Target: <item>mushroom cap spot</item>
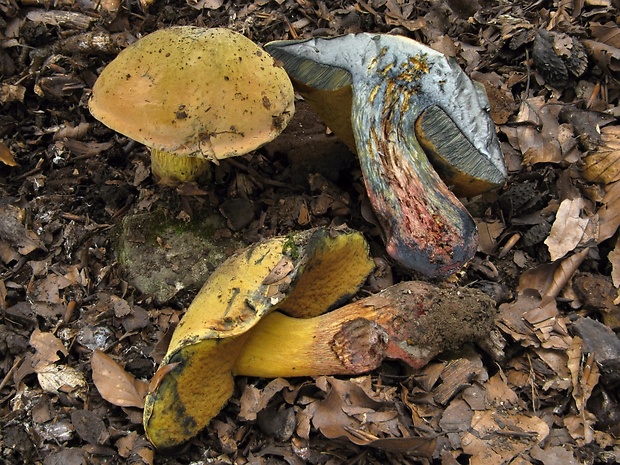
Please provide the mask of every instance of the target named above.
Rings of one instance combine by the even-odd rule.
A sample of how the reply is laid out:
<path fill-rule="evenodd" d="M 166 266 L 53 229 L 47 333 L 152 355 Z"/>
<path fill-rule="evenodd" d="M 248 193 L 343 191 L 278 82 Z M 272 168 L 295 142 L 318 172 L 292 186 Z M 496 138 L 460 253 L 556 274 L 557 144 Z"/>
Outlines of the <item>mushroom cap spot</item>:
<path fill-rule="evenodd" d="M 111 128 L 147 146 L 181 155 L 217 159 L 244 154 L 257 148 L 275 138 L 286 126 L 294 112 L 294 91 L 286 73 L 269 54 L 241 34 L 222 28 L 207 29 L 188 26 L 181 26 L 160 30 L 144 37 L 121 52 L 104 70 L 94 85 L 89 107 L 92 115 Z"/>

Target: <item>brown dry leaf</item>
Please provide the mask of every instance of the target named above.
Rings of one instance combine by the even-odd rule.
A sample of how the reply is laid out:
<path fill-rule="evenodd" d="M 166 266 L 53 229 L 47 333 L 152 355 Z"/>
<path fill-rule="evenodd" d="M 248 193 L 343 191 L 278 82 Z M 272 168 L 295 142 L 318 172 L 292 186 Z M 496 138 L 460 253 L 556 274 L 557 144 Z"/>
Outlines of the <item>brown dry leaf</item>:
<path fill-rule="evenodd" d="M 23 102 L 24 100 L 26 89 L 24 86 L 7 84 L 3 83 L 0 87 L 0 104 L 4 104 L 12 102 Z"/>
<path fill-rule="evenodd" d="M 559 109 L 557 105 L 552 105 L 541 96 L 530 98 L 522 103 L 517 119 L 518 123 L 528 123 L 517 127 L 518 145 L 523 157 L 524 166 L 531 166 L 537 163 L 560 163 L 563 159 L 560 143 L 557 138 L 559 131 L 558 115 Z"/>
<path fill-rule="evenodd" d="M 597 63 L 601 68 L 613 76 L 617 76 L 620 71 L 620 49 L 594 40 L 583 40 L 582 42 L 589 54 Z"/>
<path fill-rule="evenodd" d="M 54 334 L 47 332 L 41 332 L 37 327 L 30 336 L 30 345 L 36 350 L 36 354 L 32 358 L 32 365 L 35 371 L 49 365 L 54 363 L 60 359 L 59 353 L 66 357 L 68 352 L 61 340 L 57 338 Z"/>
<path fill-rule="evenodd" d="M 589 26 L 593 36 L 601 42 L 616 48 L 620 48 L 620 29 L 615 23 L 611 22 L 606 23 L 602 24 L 595 22 L 591 22 Z"/>
<path fill-rule="evenodd" d="M 527 271 L 521 275 L 517 289 L 520 294 L 527 289 L 535 289 L 543 299 L 544 302 L 555 299 L 570 278 L 576 271 L 583 260 L 586 256 L 589 250 L 587 248 L 571 256 L 552 263 L 545 263 Z"/>
<path fill-rule="evenodd" d="M 143 408 L 144 404 L 144 398 L 148 389 L 148 383 L 137 379 L 127 372 L 116 362 L 112 358 L 101 351 L 95 350 L 92 355 L 91 362 L 93 382 L 102 397 L 109 402 L 115 405 L 123 407 L 134 407 Z"/>
<path fill-rule="evenodd" d="M 0 162 L 1 162 L 8 166 L 18 166 L 18 164 L 14 157 L 13 153 L 10 149 L 4 142 L 0 142 Z"/>
<path fill-rule="evenodd" d="M 60 290 L 67 288 L 74 283 L 72 280 L 66 278 L 66 277 L 53 274 L 49 274 L 45 279 L 38 280 L 33 283 L 29 297 L 36 302 L 44 302 L 50 304 L 59 304 L 63 302 L 63 300 L 60 296 Z"/>
<path fill-rule="evenodd" d="M 37 377 L 39 384 L 44 391 L 52 393 L 64 392 L 68 393 L 76 391 L 79 393 L 87 388 L 87 383 L 84 377 L 83 373 L 67 365 L 62 365 L 48 364 L 37 368 Z"/>
<path fill-rule="evenodd" d="M 23 223 L 26 212 L 22 209 L 11 205 L 4 205 L 0 207 L 0 240 L 3 240 L 12 247 L 16 249 L 22 255 L 27 255 L 37 249 L 46 250 L 43 243 L 33 231 L 27 229 Z"/>
<path fill-rule="evenodd" d="M 548 237 L 544 242 L 548 247 L 552 261 L 556 261 L 575 249 L 581 243 L 590 219 L 582 217 L 584 205 L 584 199 L 580 197 L 573 199 L 566 199 L 562 201 L 556 215 L 556 217 Z"/>
<path fill-rule="evenodd" d="M 484 221 L 477 219 L 476 222 L 478 228 L 479 236 L 478 250 L 485 254 L 489 255 L 493 253 L 497 245 L 497 239 L 505 229 L 503 222 L 499 221 Z"/>
<path fill-rule="evenodd" d="M 620 126 L 615 125 L 606 127 L 601 130 L 601 144 L 594 150 L 587 155 L 584 160 L 583 174 L 585 179 L 594 182 L 599 182 L 607 184 L 620 180 Z"/>
<path fill-rule="evenodd" d="M 571 379 L 573 387 L 572 394 L 579 415 L 570 417 L 564 420 L 566 425 L 574 439 L 581 445 L 589 444 L 594 439 L 594 430 L 592 426 L 596 420 L 593 415 L 586 410 L 586 406 L 594 388 L 597 386 L 600 374 L 598 367 L 594 359 L 594 354 L 590 354 L 586 357 L 583 356 L 583 341 L 580 337 L 576 336 L 573 341 L 567 352 L 568 356 L 568 367 L 571 373 Z"/>
<path fill-rule="evenodd" d="M 383 401 L 378 401 L 369 397 L 365 390 L 355 379 L 349 380 L 341 380 L 331 377 L 322 377 L 317 380 L 317 386 L 324 388 L 327 393 L 325 399 L 316 402 L 312 405 L 314 409 L 312 420 L 313 425 L 320 430 L 323 435 L 330 439 L 343 437 L 358 445 L 366 445 L 393 452 L 405 452 L 412 454 L 429 457 L 433 454 L 436 444 L 434 438 L 409 437 L 401 436 L 408 431 L 406 424 L 399 418 L 399 414 L 393 402 Z"/>
<path fill-rule="evenodd" d="M 499 409 L 475 412 L 471 422 L 471 431 L 466 433 L 461 440 L 464 453 L 472 455 L 468 464 L 484 465 L 514 463 L 511 461 L 538 444 L 548 436 L 550 431 L 549 426 L 540 418 L 523 414 L 514 409 Z"/>
<path fill-rule="evenodd" d="M 523 347 L 541 347 L 549 349 L 565 349 L 570 345 L 571 339 L 568 334 L 564 320 L 559 314 L 555 301 L 552 299 L 545 302 L 536 290 L 528 288 L 520 292 L 516 301 L 508 304 L 500 305 L 500 313 L 497 320 L 497 326 L 504 332 L 509 335 L 515 340 L 520 342 Z"/>
<path fill-rule="evenodd" d="M 538 445 L 533 447 L 529 452 L 529 455 L 534 459 L 539 461 L 544 465 L 579 465 L 580 462 L 575 458 L 573 453 L 567 450 L 563 447 L 550 444 L 546 444 L 543 450 Z"/>
<path fill-rule="evenodd" d="M 612 267 L 611 277 L 614 285 L 616 288 L 620 288 L 620 237 L 616 242 L 614 249 L 608 254 L 608 259 Z"/>
<path fill-rule="evenodd" d="M 605 187 L 606 192 L 601 202 L 603 205 L 597 212 L 599 220 L 598 244 L 612 237 L 620 226 L 620 182 L 616 182 Z"/>
<path fill-rule="evenodd" d="M 259 389 L 252 385 L 249 385 L 244 388 L 240 401 L 240 410 L 239 417 L 247 421 L 251 421 L 255 420 L 258 413 L 266 408 L 273 396 L 285 389 L 291 390 L 292 388 L 289 382 L 282 378 L 277 378 L 268 383 L 263 389 Z"/>

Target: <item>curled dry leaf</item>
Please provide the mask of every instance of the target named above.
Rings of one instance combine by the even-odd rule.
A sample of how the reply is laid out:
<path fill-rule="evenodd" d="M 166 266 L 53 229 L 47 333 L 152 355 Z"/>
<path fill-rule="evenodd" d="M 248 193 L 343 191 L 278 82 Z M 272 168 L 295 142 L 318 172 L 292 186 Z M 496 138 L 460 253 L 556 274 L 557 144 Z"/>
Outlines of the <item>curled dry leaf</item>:
<path fill-rule="evenodd" d="M 584 40 L 583 44 L 587 49 L 589 54 L 601 68 L 609 73 L 613 76 L 617 76 L 620 71 L 620 49 L 597 41 L 589 40 Z"/>
<path fill-rule="evenodd" d="M 127 372 L 116 362 L 109 356 L 99 350 L 95 350 L 92 355 L 91 364 L 93 381 L 102 398 L 115 405 L 123 407 L 134 407 L 143 408 L 145 395 L 148 387 L 147 383 L 137 379 Z"/>
<path fill-rule="evenodd" d="M 395 404 L 389 401 L 379 401 L 370 397 L 364 388 L 354 380 L 340 380 L 330 377 L 324 378 L 327 394 L 326 398 L 316 403 L 312 422 L 327 438 L 345 438 L 358 445 L 366 445 L 392 452 L 405 452 L 415 455 L 429 457 L 433 454 L 436 444 L 436 439 L 432 437 L 413 437 L 401 436 L 408 433 L 408 423 L 405 418 L 400 416 Z"/>
<path fill-rule="evenodd" d="M 603 205 L 597 212 L 599 219 L 599 223 L 598 244 L 610 238 L 615 234 L 620 224 L 620 183 L 616 182 L 605 187 L 606 192 L 601 202 Z"/>
<path fill-rule="evenodd" d="M 0 142 L 0 161 L 6 165 L 11 166 L 17 166 L 18 164 L 14 157 L 12 152 L 8 146 L 4 142 Z"/>
<path fill-rule="evenodd" d="M 601 144 L 587 156 L 584 161 L 583 175 L 587 180 L 607 184 L 620 180 L 620 126 L 616 125 L 606 127 L 601 130 Z"/>
<path fill-rule="evenodd" d="M 592 353 L 587 356 L 583 355 L 583 340 L 579 337 L 575 337 L 568 351 L 568 367 L 571 373 L 571 378 L 573 387 L 572 391 L 572 395 L 579 414 L 566 422 L 570 433 L 580 445 L 591 443 L 595 435 L 592 426 L 596 420 L 591 413 L 587 412 L 586 405 L 599 378 L 599 370 Z"/>
<path fill-rule="evenodd" d="M 620 29 L 615 23 L 611 22 L 611 21 L 605 24 L 601 24 L 596 22 L 591 22 L 590 26 L 593 36 L 601 42 L 613 47 L 620 49 Z"/>
<path fill-rule="evenodd" d="M 620 240 L 616 242 L 614 249 L 608 254 L 608 259 L 612 266 L 612 270 L 611 277 L 614 285 L 617 289 L 620 288 Z"/>
<path fill-rule="evenodd" d="M 585 258 L 589 250 L 587 248 L 562 260 L 551 263 L 543 264 L 522 274 L 517 289 L 520 295 L 527 289 L 533 289 L 537 291 L 542 298 L 544 303 L 554 300 L 569 280 L 577 270 L 579 266 Z"/>
<path fill-rule="evenodd" d="M 582 217 L 584 205 L 584 199 L 580 197 L 573 199 L 566 199 L 561 203 L 557 213 L 549 235 L 544 242 L 548 247 L 552 261 L 556 261 L 575 249 L 583 240 L 590 219 Z"/>

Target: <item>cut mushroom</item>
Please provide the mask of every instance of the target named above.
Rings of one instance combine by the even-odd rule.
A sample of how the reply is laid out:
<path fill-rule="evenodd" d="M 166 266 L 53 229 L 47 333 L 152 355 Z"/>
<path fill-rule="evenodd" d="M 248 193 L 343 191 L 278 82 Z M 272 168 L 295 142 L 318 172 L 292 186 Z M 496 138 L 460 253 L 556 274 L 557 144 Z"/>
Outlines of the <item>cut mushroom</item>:
<path fill-rule="evenodd" d="M 269 54 L 241 34 L 222 28 L 208 29 L 186 26 L 160 30 L 142 38 L 120 53 L 103 71 L 94 85 L 89 107 L 93 116 L 111 128 L 151 148 L 152 170 L 158 182 L 168 185 L 194 180 L 208 168 L 208 162 L 248 153 L 275 138 L 286 126 L 294 112 L 294 93 L 289 78 Z"/>
<path fill-rule="evenodd" d="M 484 90 L 469 79 L 453 60 L 415 41 L 399 36 L 361 33 L 331 38 L 319 38 L 301 41 L 278 41 L 264 46 L 276 58 L 281 60 L 295 87 L 335 133 L 358 154 L 369 198 L 384 232 L 388 253 L 402 265 L 430 276 L 445 276 L 456 271 L 474 255 L 477 244 L 477 229 L 472 218 L 450 189 L 462 195 L 474 195 L 504 183 L 507 173 L 492 120 L 488 112 L 489 104 Z"/>
<path fill-rule="evenodd" d="M 179 445 L 196 434 L 207 425 L 226 403 L 233 392 L 233 366 L 242 351 L 248 332 L 267 313 L 278 310 L 295 317 L 309 317 L 318 315 L 339 304 L 356 292 L 374 267 L 374 262 L 369 256 L 368 245 L 361 234 L 347 229 L 338 230 L 316 229 L 285 237 L 277 237 L 254 245 L 228 259 L 212 273 L 175 330 L 167 353 L 153 381 L 145 402 L 144 423 L 146 434 L 156 447 L 165 449 Z"/>

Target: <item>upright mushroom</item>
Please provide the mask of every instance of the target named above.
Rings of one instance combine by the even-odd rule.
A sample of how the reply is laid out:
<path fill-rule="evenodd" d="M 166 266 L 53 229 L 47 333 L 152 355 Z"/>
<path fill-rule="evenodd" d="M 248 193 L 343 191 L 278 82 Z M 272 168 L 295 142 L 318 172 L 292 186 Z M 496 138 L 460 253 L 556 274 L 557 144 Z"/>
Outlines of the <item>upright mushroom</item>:
<path fill-rule="evenodd" d="M 167 353 L 155 377 L 145 402 L 144 423 L 146 434 L 156 447 L 165 449 L 181 444 L 204 428 L 225 404 L 233 393 L 233 368 L 251 328 L 265 315 L 277 309 L 297 317 L 315 316 L 340 303 L 358 290 L 374 266 L 368 251 L 368 245 L 360 233 L 345 229 L 340 230 L 316 229 L 284 237 L 277 237 L 255 244 L 231 257 L 212 273 L 175 330 Z M 275 341 L 274 350 L 279 346 Z"/>
<path fill-rule="evenodd" d="M 404 266 L 431 276 L 445 276 L 457 270 L 474 255 L 477 244 L 477 230 L 472 218 L 451 190 L 463 195 L 473 195 L 503 184 L 507 174 L 493 122 L 488 114 L 489 104 L 484 90 L 469 79 L 453 60 L 411 39 L 389 35 L 360 33 L 332 38 L 320 38 L 298 41 L 275 41 L 264 46 L 274 57 L 281 60 L 295 87 L 315 109 L 333 131 L 358 154 L 369 198 L 384 232 L 388 253 Z"/>
<path fill-rule="evenodd" d="M 294 112 L 294 95 L 292 86 L 284 70 L 278 66 L 270 55 L 241 34 L 222 28 L 207 29 L 187 26 L 160 30 L 144 37 L 121 52 L 103 71 L 94 85 L 89 105 L 92 114 L 109 127 L 151 148 L 152 171 L 159 183 L 171 185 L 196 179 L 207 169 L 208 162 L 247 153 L 272 140 L 284 129 Z"/>

